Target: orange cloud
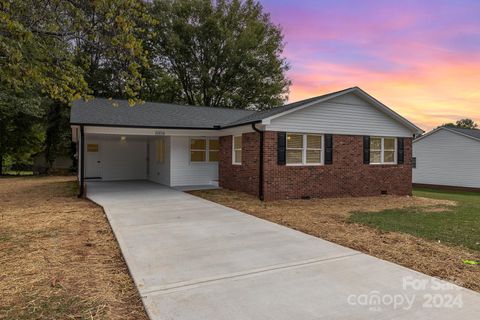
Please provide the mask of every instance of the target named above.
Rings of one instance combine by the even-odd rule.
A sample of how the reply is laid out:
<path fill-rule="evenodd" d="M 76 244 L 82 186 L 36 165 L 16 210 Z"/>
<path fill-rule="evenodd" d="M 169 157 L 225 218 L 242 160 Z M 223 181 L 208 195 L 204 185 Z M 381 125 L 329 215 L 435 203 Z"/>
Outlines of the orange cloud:
<path fill-rule="evenodd" d="M 295 101 L 352 86 L 359 86 L 393 109 L 421 127 L 425 130 L 429 130 L 445 122 L 453 122 L 461 118 L 468 117 L 480 122 L 480 76 L 480 64 L 473 61 L 464 60 L 460 61 L 450 61 L 446 64 L 437 61 L 436 64 L 415 64 L 407 70 L 392 72 L 377 72 L 355 66 L 346 66 L 329 63 L 316 63 L 305 66 L 302 73 L 293 69 L 289 75 L 293 80 L 289 101 Z"/>

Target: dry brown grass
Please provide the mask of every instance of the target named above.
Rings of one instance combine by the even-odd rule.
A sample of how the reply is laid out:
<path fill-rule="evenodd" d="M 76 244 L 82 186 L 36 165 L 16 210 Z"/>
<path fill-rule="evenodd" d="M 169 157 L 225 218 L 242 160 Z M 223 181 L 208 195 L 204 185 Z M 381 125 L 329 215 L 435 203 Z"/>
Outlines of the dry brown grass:
<path fill-rule="evenodd" d="M 193 194 L 204 198 L 276 223 L 310 234 L 410 268 L 426 274 L 447 280 L 480 292 L 480 272 L 475 268 L 471 268 L 462 263 L 462 259 L 476 260 L 478 253 L 459 247 L 450 246 L 412 236 L 407 234 L 392 232 L 385 232 L 362 225 L 346 222 L 350 213 L 358 211 L 367 212 L 373 212 L 388 209 L 414 207 L 427 207 L 433 211 L 445 211 L 446 207 L 456 204 L 450 201 L 413 197 L 403 197 L 387 196 L 383 197 L 293 200 L 269 202 L 261 202 L 255 197 L 242 193 L 225 190 L 192 191 Z"/>
<path fill-rule="evenodd" d="M 0 319 L 147 319 L 139 295 L 133 284 L 109 225 L 101 208 L 86 200 L 76 198 L 74 177 L 31 177 L 29 178 L 0 178 Z"/>

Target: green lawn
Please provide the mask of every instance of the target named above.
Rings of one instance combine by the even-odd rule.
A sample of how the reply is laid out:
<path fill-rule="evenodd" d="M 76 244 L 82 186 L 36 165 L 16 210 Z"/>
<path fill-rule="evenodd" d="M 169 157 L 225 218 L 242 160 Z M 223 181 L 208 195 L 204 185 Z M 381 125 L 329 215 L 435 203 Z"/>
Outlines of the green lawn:
<path fill-rule="evenodd" d="M 374 213 L 354 213 L 349 219 L 349 221 L 363 224 L 383 230 L 401 232 L 428 239 L 461 246 L 480 251 L 480 193 L 437 190 L 432 189 L 416 188 L 413 193 L 416 196 L 439 199 L 444 199 L 456 201 L 458 205 L 454 207 L 450 206 L 443 212 L 429 212 L 425 209 L 413 207 L 414 208 L 387 210 Z"/>
<path fill-rule="evenodd" d="M 8 176 L 29 176 L 33 175 L 33 172 L 31 171 L 22 171 L 6 170 L 3 174 L 3 175 Z"/>

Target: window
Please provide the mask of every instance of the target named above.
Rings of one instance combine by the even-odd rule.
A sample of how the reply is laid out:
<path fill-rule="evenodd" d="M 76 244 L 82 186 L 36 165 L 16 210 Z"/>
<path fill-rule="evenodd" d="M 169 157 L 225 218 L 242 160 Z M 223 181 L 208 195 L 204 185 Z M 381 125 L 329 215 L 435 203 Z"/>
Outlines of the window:
<path fill-rule="evenodd" d="M 418 158 L 414 157 L 412 159 L 412 166 L 415 170 L 417 167 L 417 159 Z"/>
<path fill-rule="evenodd" d="M 286 163 L 289 165 L 315 165 L 322 164 L 323 158 L 322 145 L 323 147 L 323 135 L 313 134 L 307 134 L 287 133 L 286 138 Z"/>
<path fill-rule="evenodd" d="M 208 158 L 209 162 L 218 162 L 219 156 L 219 140 L 215 139 L 209 139 L 208 142 Z"/>
<path fill-rule="evenodd" d="M 322 136 L 320 135 L 306 135 L 307 144 L 306 145 L 306 163 L 309 164 L 320 164 L 322 161 Z"/>
<path fill-rule="evenodd" d="M 191 139 L 190 144 L 190 148 L 191 162 L 205 162 L 206 160 L 206 139 L 200 139 L 194 138 L 196 139 Z"/>
<path fill-rule="evenodd" d="M 165 141 L 163 138 L 156 140 L 156 160 L 158 163 L 162 163 L 164 162 L 165 154 Z"/>
<path fill-rule="evenodd" d="M 396 138 L 371 137 L 370 142 L 370 164 L 395 164 L 397 160 Z"/>
<path fill-rule="evenodd" d="M 196 138 L 192 138 L 190 141 L 190 162 L 218 162 L 219 147 L 219 143 L 218 139 Z"/>
<path fill-rule="evenodd" d="M 233 139 L 233 152 L 232 163 L 235 164 L 241 164 L 242 160 L 242 136 L 234 136 Z"/>

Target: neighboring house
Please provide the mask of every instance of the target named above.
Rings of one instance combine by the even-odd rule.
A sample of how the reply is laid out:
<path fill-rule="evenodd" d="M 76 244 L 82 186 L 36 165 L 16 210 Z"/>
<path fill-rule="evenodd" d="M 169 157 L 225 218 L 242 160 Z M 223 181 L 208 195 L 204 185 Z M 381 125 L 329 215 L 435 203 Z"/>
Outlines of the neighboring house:
<path fill-rule="evenodd" d="M 84 179 L 118 180 L 146 179 L 168 186 L 214 185 L 255 195 L 266 200 L 293 198 L 359 196 L 371 196 L 383 194 L 411 195 L 412 171 L 412 136 L 423 131 L 357 87 L 355 87 L 260 112 L 220 108 L 175 105 L 149 102 L 131 107 L 124 101 L 100 99 L 74 101 L 71 112 L 71 122 L 74 142 L 79 142 L 79 175 L 82 193 Z"/>
<path fill-rule="evenodd" d="M 472 129 L 462 129 L 454 127 L 440 127 L 414 140 L 413 145 L 413 154 L 416 164 L 413 170 L 413 183 L 418 184 L 475 188 L 480 188 L 480 130 Z"/>

